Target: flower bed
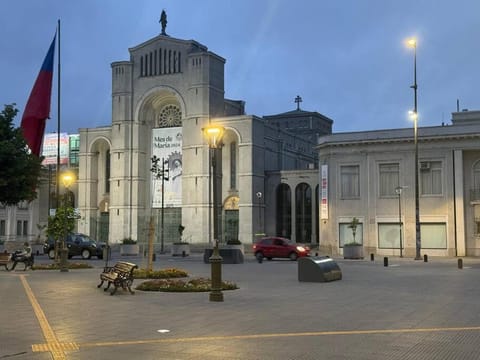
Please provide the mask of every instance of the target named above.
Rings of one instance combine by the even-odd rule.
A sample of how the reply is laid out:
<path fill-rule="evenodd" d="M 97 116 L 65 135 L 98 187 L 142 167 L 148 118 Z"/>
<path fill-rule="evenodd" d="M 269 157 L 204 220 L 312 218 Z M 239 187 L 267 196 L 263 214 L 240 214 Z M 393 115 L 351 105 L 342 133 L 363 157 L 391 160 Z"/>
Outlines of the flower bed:
<path fill-rule="evenodd" d="M 193 278 L 188 280 L 180 279 L 155 279 L 146 281 L 140 284 L 136 288 L 137 290 L 146 291 L 180 292 L 206 292 L 211 291 L 211 280 L 206 278 Z M 234 283 L 226 281 L 222 281 L 222 286 L 221 290 L 233 290 L 238 289 L 237 285 Z"/>
<path fill-rule="evenodd" d="M 56 263 L 53 263 L 49 264 L 41 264 L 33 265 L 32 270 L 58 270 L 60 269 L 60 265 Z M 92 266 L 86 263 L 68 263 L 68 268 L 71 269 L 84 269 L 93 268 Z"/>
<path fill-rule="evenodd" d="M 136 269 L 133 274 L 134 278 L 139 279 L 157 279 L 178 278 L 187 277 L 188 273 L 184 270 L 175 268 L 169 268 L 161 270 L 155 270 L 149 271 L 145 269 Z"/>

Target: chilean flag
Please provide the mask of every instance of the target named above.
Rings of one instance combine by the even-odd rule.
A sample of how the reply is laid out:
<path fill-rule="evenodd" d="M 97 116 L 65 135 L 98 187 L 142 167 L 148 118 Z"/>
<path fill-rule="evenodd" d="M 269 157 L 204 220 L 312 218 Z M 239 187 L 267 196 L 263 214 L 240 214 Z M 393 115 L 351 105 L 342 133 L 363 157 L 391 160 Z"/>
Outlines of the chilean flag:
<path fill-rule="evenodd" d="M 44 61 L 32 90 L 24 111 L 21 122 L 21 129 L 28 145 L 32 153 L 39 156 L 47 118 L 49 118 L 50 112 L 51 95 L 53 74 L 54 55 L 56 35 L 55 35 Z"/>

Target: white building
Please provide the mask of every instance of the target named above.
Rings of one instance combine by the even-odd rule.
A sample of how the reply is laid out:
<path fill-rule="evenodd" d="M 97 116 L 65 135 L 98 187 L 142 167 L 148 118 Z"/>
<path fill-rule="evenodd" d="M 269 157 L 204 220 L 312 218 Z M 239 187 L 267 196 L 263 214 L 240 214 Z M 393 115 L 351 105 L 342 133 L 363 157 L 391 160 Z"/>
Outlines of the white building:
<path fill-rule="evenodd" d="M 327 174 L 320 221 L 320 248 L 327 253 L 341 254 L 345 243 L 351 242 L 352 235 L 348 225 L 355 216 L 360 222 L 356 237 L 356 242 L 362 242 L 366 253 L 400 255 L 400 220 L 403 225 L 402 244 L 403 255 L 414 258 L 416 252 L 415 231 L 415 150 L 413 129 L 393 129 L 387 130 L 332 134 L 320 138 L 318 147 L 320 165 Z M 436 256 L 480 256 L 480 111 L 465 111 L 452 114 L 452 125 L 418 128 L 419 188 L 419 205 L 421 237 L 421 253 Z M 397 187 L 403 188 L 400 195 L 396 192 Z"/>

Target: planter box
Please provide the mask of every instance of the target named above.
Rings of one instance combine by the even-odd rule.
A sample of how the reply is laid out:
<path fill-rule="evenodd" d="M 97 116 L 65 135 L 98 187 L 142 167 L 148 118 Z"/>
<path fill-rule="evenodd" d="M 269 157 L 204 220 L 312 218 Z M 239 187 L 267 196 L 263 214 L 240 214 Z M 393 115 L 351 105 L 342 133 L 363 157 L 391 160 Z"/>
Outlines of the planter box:
<path fill-rule="evenodd" d="M 244 262 L 244 258 L 243 253 L 240 249 L 236 248 L 230 249 L 232 248 L 220 248 L 219 250 L 219 254 L 222 258 L 223 259 L 222 263 L 227 264 L 240 264 Z M 209 263 L 209 258 L 212 256 L 213 252 L 213 248 L 209 248 L 204 250 L 204 263 Z"/>
<path fill-rule="evenodd" d="M 190 254 L 190 245 L 188 244 L 172 244 L 171 251 L 171 255 L 174 256 L 183 256 L 181 257 L 189 256 Z"/>
<path fill-rule="evenodd" d="M 363 245 L 351 245 L 349 246 L 344 246 L 343 249 L 343 253 L 344 259 L 362 259 L 364 258 L 363 251 Z"/>
<path fill-rule="evenodd" d="M 241 244 L 222 244 L 220 247 L 220 249 L 235 249 L 240 250 L 244 255 L 244 245 L 243 243 Z"/>
<path fill-rule="evenodd" d="M 120 245 L 120 255 L 123 256 L 134 256 L 139 254 L 139 245 L 137 244 L 124 244 Z"/>

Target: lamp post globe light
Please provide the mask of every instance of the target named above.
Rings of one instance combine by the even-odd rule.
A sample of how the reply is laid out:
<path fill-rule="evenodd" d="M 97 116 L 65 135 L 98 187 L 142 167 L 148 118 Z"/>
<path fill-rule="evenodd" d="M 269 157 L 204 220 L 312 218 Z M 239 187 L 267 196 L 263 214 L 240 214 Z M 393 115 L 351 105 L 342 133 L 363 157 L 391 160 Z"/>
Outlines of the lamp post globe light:
<path fill-rule="evenodd" d="M 415 241 L 415 245 L 416 249 L 415 260 L 421 260 L 421 253 L 420 255 L 421 248 L 420 226 L 419 209 L 419 196 L 418 153 L 418 131 L 417 127 L 418 119 L 417 94 L 418 85 L 417 84 L 417 68 L 416 64 L 417 42 L 416 38 L 410 38 L 407 43 L 414 51 L 414 82 L 412 86 L 410 86 L 414 91 L 414 109 L 411 113 L 414 123 L 414 135 L 415 157 Z"/>
<path fill-rule="evenodd" d="M 202 129 L 207 139 L 209 148 L 209 153 L 211 161 L 212 173 L 212 177 L 211 181 L 213 181 L 212 187 L 213 197 L 213 237 L 214 245 L 212 255 L 209 259 L 211 266 L 211 287 L 212 289 L 209 296 L 210 301 L 222 302 L 224 300 L 222 290 L 221 292 L 222 282 L 222 262 L 223 260 L 219 253 L 218 244 L 218 224 L 218 200 L 217 171 L 218 151 L 223 145 L 222 141 L 225 129 L 220 126 L 209 125 L 208 127 Z"/>
<path fill-rule="evenodd" d="M 258 200 L 259 218 L 259 230 L 258 235 L 264 236 L 262 235 L 264 235 L 262 219 L 262 199 L 263 195 L 262 192 L 258 191 L 260 192 L 256 192 L 256 196 Z"/>
<path fill-rule="evenodd" d="M 68 213 L 67 209 L 70 207 L 74 207 L 74 204 L 71 203 L 72 197 L 70 197 L 70 186 L 74 183 L 75 179 L 75 175 L 70 172 L 66 172 L 61 175 L 61 179 L 64 186 L 65 190 L 63 198 L 64 216 L 63 222 L 64 228 L 64 235 L 60 250 L 60 272 L 68 272 L 68 249 L 66 244 L 68 232 L 67 226 L 68 218 Z"/>

